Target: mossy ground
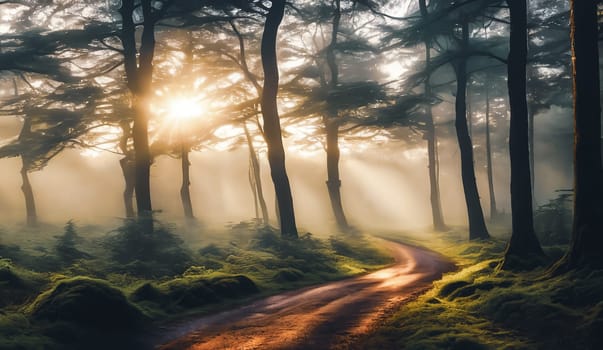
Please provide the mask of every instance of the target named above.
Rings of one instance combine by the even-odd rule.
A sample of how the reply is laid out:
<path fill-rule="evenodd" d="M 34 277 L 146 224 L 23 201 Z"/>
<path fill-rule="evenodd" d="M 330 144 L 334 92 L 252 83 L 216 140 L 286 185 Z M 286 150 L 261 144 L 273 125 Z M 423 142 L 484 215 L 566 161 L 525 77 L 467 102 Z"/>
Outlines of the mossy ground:
<path fill-rule="evenodd" d="M 363 349 L 591 349 L 603 349 L 603 271 L 581 271 L 549 278 L 544 267 L 527 272 L 499 271 L 498 266 L 506 245 L 506 240 L 497 238 L 487 241 L 469 242 L 458 233 L 440 234 L 427 234 L 422 237 L 414 236 L 406 239 L 415 244 L 423 245 L 449 256 L 459 264 L 459 270 L 445 275 L 443 279 L 434 283 L 433 288 L 415 300 L 404 305 L 380 327 L 357 346 Z M 544 247 L 552 262 L 563 254 L 564 246 Z"/>
<path fill-rule="evenodd" d="M 126 335 L 174 319 L 228 307 L 262 296 L 367 272 L 391 263 L 391 258 L 368 238 L 360 235 L 327 237 L 318 239 L 306 233 L 297 240 L 285 240 L 272 228 L 245 222 L 233 226 L 228 229 L 211 233 L 199 229 L 186 231 L 181 228 L 159 225 L 156 235 L 142 237 L 135 224 L 128 223 L 115 230 L 107 230 L 100 227 L 79 227 L 71 225 L 67 229 L 77 231 L 77 236 L 69 242 L 80 258 L 66 257 L 59 248 L 66 237 L 61 228 L 46 226 L 33 230 L 22 229 L 14 234 L 0 233 L 0 349 L 58 349 L 81 348 L 83 342 L 87 348 L 136 348 L 136 344 L 125 341 Z"/>

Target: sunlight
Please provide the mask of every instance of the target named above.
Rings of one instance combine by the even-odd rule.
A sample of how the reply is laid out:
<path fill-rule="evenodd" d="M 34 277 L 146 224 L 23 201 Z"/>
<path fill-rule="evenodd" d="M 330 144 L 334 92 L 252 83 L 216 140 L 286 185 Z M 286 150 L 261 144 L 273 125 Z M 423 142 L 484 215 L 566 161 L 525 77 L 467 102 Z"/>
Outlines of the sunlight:
<path fill-rule="evenodd" d="M 183 97 L 177 97 L 169 101 L 167 110 L 169 118 L 175 120 L 182 122 L 185 122 L 200 116 L 201 114 L 201 107 L 199 101 L 191 98 Z"/>
<path fill-rule="evenodd" d="M 114 151 L 116 142 L 121 136 L 122 132 L 121 128 L 109 125 L 96 125 L 90 132 L 88 136 L 89 139 L 84 141 L 90 146 L 82 149 L 80 155 L 86 158 L 98 158 L 103 153 L 108 151 L 110 152 Z"/>

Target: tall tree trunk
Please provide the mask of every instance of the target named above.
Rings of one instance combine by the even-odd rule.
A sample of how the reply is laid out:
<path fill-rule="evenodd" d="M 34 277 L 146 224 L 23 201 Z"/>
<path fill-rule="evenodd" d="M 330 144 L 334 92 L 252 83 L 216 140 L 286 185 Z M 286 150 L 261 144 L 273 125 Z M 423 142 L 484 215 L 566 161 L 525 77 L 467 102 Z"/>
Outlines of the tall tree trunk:
<path fill-rule="evenodd" d="M 570 247 L 568 253 L 555 265 L 556 272 L 562 272 L 568 269 L 585 267 L 596 268 L 603 268 L 603 225 L 601 219 L 603 215 L 603 193 L 601 151 L 601 118 L 597 11 L 597 0 L 571 0 L 570 5 L 572 60 L 573 64 L 574 129 L 574 217 Z"/>
<path fill-rule="evenodd" d="M 495 222 L 498 215 L 496 205 L 495 193 L 494 189 L 493 178 L 492 151 L 491 146 L 490 123 L 490 113 L 489 90 L 487 84 L 490 82 L 486 81 L 485 88 L 485 96 L 486 100 L 485 117 L 486 149 L 487 171 L 489 193 L 490 205 L 490 222 Z"/>
<path fill-rule="evenodd" d="M 467 115 L 468 131 L 469 137 L 472 138 L 472 107 L 470 89 L 470 85 L 468 82 L 466 92 L 466 111 Z"/>
<path fill-rule="evenodd" d="M 129 88 L 133 96 L 134 119 L 132 133 L 134 148 L 135 172 L 135 192 L 138 216 L 144 231 L 148 233 L 153 232 L 152 205 L 150 191 L 150 174 L 151 156 L 149 147 L 148 132 L 149 97 L 151 93 L 151 84 L 153 72 L 153 63 L 155 43 L 154 30 L 154 21 L 151 0 L 142 0 L 142 10 L 144 19 L 140 50 L 136 49 L 135 25 L 132 17 L 135 6 L 134 0 L 123 0 L 120 10 L 122 17 L 122 26 L 121 39 L 123 48 L 124 64 Z"/>
<path fill-rule="evenodd" d="M 330 105 L 323 121 L 326 133 L 326 143 L 327 179 L 326 184 L 333 213 L 339 230 L 343 232 L 350 230 L 343 208 L 341 196 L 341 180 L 339 174 L 339 169 L 340 151 L 338 142 L 339 136 L 339 111 Z M 337 44 L 341 15 L 341 7 L 340 0 L 334 0 L 335 7 L 332 24 L 331 41 L 326 50 L 326 59 L 330 72 L 330 79 L 328 85 L 329 90 L 335 89 L 338 84 L 339 72 L 335 50 Z"/>
<path fill-rule="evenodd" d="M 529 146 L 528 144 L 530 173 L 531 185 L 532 195 L 534 203 L 536 203 L 535 188 L 535 163 L 534 152 L 535 148 L 534 143 L 535 143 L 534 138 L 534 115 L 535 117 L 534 109 L 528 106 L 528 138 Z"/>
<path fill-rule="evenodd" d="M 455 70 L 457 81 L 457 87 L 455 105 L 455 110 L 456 114 L 455 125 L 460 151 L 461 161 L 461 174 L 468 215 L 469 227 L 469 239 L 486 239 L 490 237 L 485 222 L 479 196 L 475 175 L 472 142 L 469 135 L 466 110 L 467 67 L 467 58 L 466 54 L 469 40 L 468 23 L 463 21 L 462 26 L 462 41 L 461 56 L 455 63 Z"/>
<path fill-rule="evenodd" d="M 123 198 L 126 218 L 131 218 L 135 217 L 135 215 L 133 199 L 135 187 L 134 185 L 135 181 L 134 164 L 130 157 L 127 156 L 119 160 L 122 172 L 124 179 L 125 184 L 123 194 Z"/>
<path fill-rule="evenodd" d="M 254 171 L 253 167 L 252 158 L 250 154 L 249 160 L 248 179 L 252 193 L 253 197 L 255 215 L 254 217 L 256 221 L 259 221 L 260 217 L 260 212 L 258 200 L 257 189 L 255 182 Z"/>
<path fill-rule="evenodd" d="M 431 105 L 425 106 L 426 126 L 426 130 L 424 136 L 427 142 L 429 179 L 430 185 L 430 199 L 432 214 L 433 227 L 435 231 L 446 231 L 447 227 L 444 221 L 441 204 L 438 170 L 439 166 L 437 156 L 437 142 L 435 124 L 433 118 Z M 429 66 L 431 59 L 431 38 L 426 36 L 424 40 L 425 50 L 425 65 Z M 420 13 L 423 18 L 428 16 L 426 0 L 419 0 Z M 431 97 L 432 93 L 431 89 L 430 78 L 426 78 L 424 86 L 426 96 Z"/>
<path fill-rule="evenodd" d="M 194 219 L 193 209 L 190 192 L 190 164 L 189 155 L 190 149 L 183 143 L 181 150 L 181 159 L 182 181 L 180 192 L 181 200 L 183 207 L 184 214 L 186 219 Z"/>
<path fill-rule="evenodd" d="M 271 170 L 271 175 L 274 185 L 279 210 L 281 235 L 285 237 L 297 238 L 298 234 L 295 219 L 291 189 L 285 166 L 285 155 L 277 104 L 277 97 L 279 82 L 279 77 L 276 50 L 276 42 L 279 27 L 284 15 L 285 0 L 273 0 L 264 27 L 261 44 L 261 55 L 264 74 L 264 87 L 262 91 L 261 105 L 264 122 L 264 132 L 268 150 L 268 158 Z"/>
<path fill-rule="evenodd" d="M 246 125 L 244 123 L 244 129 L 245 133 L 250 154 L 250 158 L 251 170 L 254 181 L 255 190 L 253 191 L 259 203 L 261 209 L 263 222 L 265 225 L 269 225 L 269 216 L 267 207 L 263 192 L 263 189 L 261 181 L 261 177 L 259 160 L 253 144 L 253 141 Z"/>
<path fill-rule="evenodd" d="M 343 232 L 347 231 L 350 229 L 343 209 L 340 188 L 341 188 L 341 181 L 339 175 L 339 166 L 340 152 L 338 143 L 339 129 L 339 124 L 337 120 L 330 118 L 325 121 L 326 131 L 326 143 L 327 165 L 327 175 L 328 179 L 326 183 L 332 208 L 336 221 L 339 230 Z"/>
<path fill-rule="evenodd" d="M 26 222 L 28 226 L 32 227 L 37 225 L 37 214 L 34 196 L 33 191 L 28 175 L 28 171 L 27 162 L 22 158 L 22 167 L 20 172 L 22 180 L 22 187 L 21 187 L 24 197 L 26 209 Z"/>
<path fill-rule="evenodd" d="M 534 72 L 534 68 L 532 64 L 527 64 L 527 75 L 528 79 L 526 83 L 528 94 L 527 93 L 528 101 L 528 131 L 529 153 L 531 184 L 533 204 L 537 206 L 537 199 L 535 191 L 535 150 L 534 143 L 535 145 L 534 132 L 534 120 L 536 112 L 535 101 L 535 96 L 536 94 L 533 88 L 530 88 L 530 82 L 532 79 L 536 79 Z M 530 32 L 528 28 L 527 35 L 527 40 L 528 54 L 531 49 L 530 46 Z M 530 0 L 527 0 L 526 4 L 528 13 L 528 17 L 531 16 L 530 11 Z"/>
<path fill-rule="evenodd" d="M 32 162 L 25 156 L 21 154 L 22 167 L 20 172 L 22 180 L 22 187 L 21 187 L 24 197 L 26 212 L 26 224 L 31 227 L 37 225 L 37 214 L 33 190 L 28 175 L 29 170 Z M 20 142 L 25 142 L 32 137 L 31 132 L 31 121 L 28 117 L 24 117 L 23 125 L 18 138 Z M 17 89 L 15 83 L 15 92 Z"/>
<path fill-rule="evenodd" d="M 120 159 L 120 165 L 124 179 L 124 185 L 123 198 L 126 218 L 131 218 L 135 217 L 134 205 L 133 201 L 135 185 L 135 170 L 132 152 L 129 150 L 128 143 L 131 133 L 130 121 L 124 121 L 119 124 L 122 130 L 122 136 L 119 145 L 121 151 L 124 155 L 124 158 Z"/>
<path fill-rule="evenodd" d="M 430 201 L 432 212 L 432 217 L 433 227 L 435 231 L 446 231 L 447 227 L 444 220 L 442 211 L 439 184 L 438 170 L 439 166 L 437 156 L 437 142 L 435 125 L 433 117 L 431 105 L 425 106 L 426 128 L 424 136 L 427 142 L 428 158 L 428 165 L 430 188 Z M 425 64 L 427 68 L 430 65 L 431 59 L 431 38 L 426 36 L 424 40 L 425 50 Z M 427 8 L 426 0 L 419 0 L 419 4 L 421 15 L 424 19 L 428 15 Z M 430 80 L 430 76 L 426 78 L 424 86 L 425 94 L 430 99 L 432 95 Z"/>
<path fill-rule="evenodd" d="M 544 255 L 534 231 L 528 141 L 528 118 L 526 84 L 527 44 L 527 5 L 526 0 L 508 0 L 511 21 L 510 30 L 510 49 L 508 57 L 508 87 L 511 115 L 510 122 L 509 141 L 511 172 L 511 189 L 512 234 L 506 250 L 502 267 L 513 267 L 513 257 L 525 258 Z"/>

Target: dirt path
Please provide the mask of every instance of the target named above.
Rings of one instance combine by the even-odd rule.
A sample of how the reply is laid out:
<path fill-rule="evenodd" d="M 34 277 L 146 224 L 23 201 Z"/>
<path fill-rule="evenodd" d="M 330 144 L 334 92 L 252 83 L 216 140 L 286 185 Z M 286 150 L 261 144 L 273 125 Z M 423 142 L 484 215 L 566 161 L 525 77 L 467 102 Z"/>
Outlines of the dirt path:
<path fill-rule="evenodd" d="M 392 242 L 384 241 L 384 245 L 390 249 L 395 260 L 395 264 L 389 267 L 366 275 L 344 280 L 284 293 L 263 299 L 241 308 L 203 317 L 177 326 L 167 331 L 159 349 L 193 349 L 197 350 L 246 349 L 345 349 L 358 337 L 369 331 L 379 319 L 405 300 L 430 286 L 432 281 L 440 278 L 443 273 L 454 269 L 454 264 L 434 252 L 415 247 Z"/>

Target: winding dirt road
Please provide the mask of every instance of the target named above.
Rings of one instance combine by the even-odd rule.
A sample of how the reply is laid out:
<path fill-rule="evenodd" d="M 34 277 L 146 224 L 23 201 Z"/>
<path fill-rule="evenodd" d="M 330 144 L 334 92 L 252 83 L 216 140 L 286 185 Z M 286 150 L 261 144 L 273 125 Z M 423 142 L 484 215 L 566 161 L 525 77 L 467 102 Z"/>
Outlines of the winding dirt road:
<path fill-rule="evenodd" d="M 395 307 L 406 300 L 429 287 L 433 281 L 440 278 L 442 274 L 455 268 L 451 262 L 438 254 L 424 249 L 388 241 L 384 241 L 384 245 L 391 251 L 396 263 L 390 267 L 362 276 L 288 292 L 263 299 L 241 308 L 203 317 L 175 326 L 166 332 L 158 348 L 163 350 L 182 349 L 200 350 L 239 349 L 346 349 L 360 336 L 366 333 L 385 315 Z"/>

